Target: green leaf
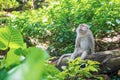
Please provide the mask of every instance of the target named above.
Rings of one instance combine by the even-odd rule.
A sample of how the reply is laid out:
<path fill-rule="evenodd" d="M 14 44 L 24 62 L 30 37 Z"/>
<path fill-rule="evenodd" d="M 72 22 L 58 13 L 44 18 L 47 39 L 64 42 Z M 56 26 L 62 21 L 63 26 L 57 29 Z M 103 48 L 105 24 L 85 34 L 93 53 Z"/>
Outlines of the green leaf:
<path fill-rule="evenodd" d="M 24 45 L 23 39 L 21 33 L 16 29 L 15 28 L 6 26 L 7 27 L 1 28 L 0 29 L 0 44 L 1 42 L 3 46 L 4 44 L 4 48 L 8 48 L 8 47 L 13 48 L 17 48 L 25 46 Z M 0 46 L 0 49 L 3 49 L 3 47 Z"/>
<path fill-rule="evenodd" d="M 7 74 L 7 70 L 4 68 L 2 69 L 0 69 L 0 80 L 4 80 L 6 78 Z"/>
<path fill-rule="evenodd" d="M 0 48 L 1 50 L 5 50 L 7 48 L 5 44 L 4 43 L 0 41 Z"/>
<path fill-rule="evenodd" d="M 25 62 L 24 62 L 20 65 L 14 68 L 13 70 L 9 71 L 9 76 L 5 79 L 8 80 L 42 80 L 42 77 L 44 76 L 42 76 L 44 72 L 46 67 L 45 66 L 44 64 L 46 59 L 48 58 L 48 54 L 44 51 L 42 49 L 36 48 L 30 48 L 26 49 L 26 50 L 29 54 L 27 57 Z"/>
<path fill-rule="evenodd" d="M 10 51 L 9 51 L 5 60 L 5 65 L 6 67 L 10 67 L 11 65 L 15 65 L 20 63 L 21 59 L 21 56 L 19 56 L 15 54 L 14 53 L 15 49 L 10 49 Z"/>
<path fill-rule="evenodd" d="M 44 51 L 39 48 L 31 47 L 26 50 L 29 53 L 27 60 L 26 61 L 31 63 L 33 62 L 34 63 L 34 61 L 36 62 L 37 60 L 39 61 L 39 60 L 44 60 L 47 59 L 49 55 Z M 33 59 L 34 59 L 34 60 Z M 33 60 L 33 61 L 32 60 Z"/>
<path fill-rule="evenodd" d="M 27 53 L 24 49 L 20 48 L 17 49 L 13 52 L 17 55 L 21 56 L 22 55 L 26 56 L 27 54 Z"/>

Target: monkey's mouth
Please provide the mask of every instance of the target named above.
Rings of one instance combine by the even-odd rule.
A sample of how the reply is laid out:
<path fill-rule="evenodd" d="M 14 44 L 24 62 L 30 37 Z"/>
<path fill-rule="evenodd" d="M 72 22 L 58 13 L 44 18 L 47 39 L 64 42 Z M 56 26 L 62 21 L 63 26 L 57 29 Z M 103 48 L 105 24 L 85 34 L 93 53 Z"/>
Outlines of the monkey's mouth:
<path fill-rule="evenodd" d="M 81 29 L 78 31 L 86 31 L 82 29 Z"/>

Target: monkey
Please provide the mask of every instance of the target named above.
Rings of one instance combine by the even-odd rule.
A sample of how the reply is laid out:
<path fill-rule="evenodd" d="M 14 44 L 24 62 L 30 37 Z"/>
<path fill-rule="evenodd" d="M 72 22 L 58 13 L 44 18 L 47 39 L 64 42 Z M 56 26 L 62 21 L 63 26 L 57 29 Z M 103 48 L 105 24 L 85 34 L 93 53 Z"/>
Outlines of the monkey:
<path fill-rule="evenodd" d="M 57 65 L 59 65 L 63 59 L 63 58 L 68 57 L 73 60 L 77 57 L 81 56 L 80 57 L 80 59 L 84 59 L 82 60 L 86 59 L 87 56 L 91 54 L 95 54 L 95 49 L 94 51 L 95 45 L 93 34 L 89 28 L 90 27 L 86 24 L 80 24 L 76 30 L 77 36 L 76 35 L 75 45 L 74 52 L 71 54 L 65 54 L 60 57 L 57 63 Z M 111 55 L 107 55 L 103 60 L 102 62 L 101 60 L 101 64 L 105 64 L 111 57 Z M 99 56 L 97 53 L 96 56 Z"/>
<path fill-rule="evenodd" d="M 60 57 L 57 63 L 58 66 L 59 64 L 63 58 L 67 56 L 71 56 L 71 59 L 75 59 L 77 56 L 81 56 L 81 59 L 85 59 L 87 56 L 87 55 L 91 53 L 92 54 L 96 53 L 94 52 L 94 48 L 95 46 L 94 39 L 93 35 L 91 31 L 92 30 L 90 30 L 88 25 L 86 24 L 80 24 L 76 30 L 77 36 L 76 37 L 75 44 L 75 48 L 73 53 L 71 54 L 65 54 Z"/>
<path fill-rule="evenodd" d="M 96 52 L 94 50 L 95 46 L 93 34 L 92 34 L 91 30 L 90 30 L 88 25 L 83 23 L 84 24 L 80 24 L 76 30 L 77 36 L 76 37 L 75 44 L 75 48 L 73 54 L 71 55 L 71 59 L 75 59 L 76 55 L 77 54 L 81 54 L 81 59 L 84 59 L 88 56 L 86 55 L 93 54 Z M 82 53 L 78 52 L 80 51 L 78 50 L 83 51 Z"/>
<path fill-rule="evenodd" d="M 83 23 L 84 24 L 80 24 L 76 30 L 77 36 L 76 35 L 75 45 L 74 52 L 71 54 L 65 54 L 60 57 L 57 63 L 57 65 L 59 65 L 62 59 L 67 56 L 71 56 L 71 59 L 75 59 L 77 56 L 81 56 L 81 59 L 85 59 L 86 58 L 88 54 L 94 54 L 95 53 L 94 50 L 95 45 L 94 40 L 93 34 L 92 34 L 91 30 L 90 30 L 88 25 Z"/>

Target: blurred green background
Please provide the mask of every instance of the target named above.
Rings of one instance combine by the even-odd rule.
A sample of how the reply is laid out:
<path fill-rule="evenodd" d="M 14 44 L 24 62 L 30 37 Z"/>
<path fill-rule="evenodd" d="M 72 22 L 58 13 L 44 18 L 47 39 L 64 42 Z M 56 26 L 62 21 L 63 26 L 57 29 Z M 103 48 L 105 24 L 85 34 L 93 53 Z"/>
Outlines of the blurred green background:
<path fill-rule="evenodd" d="M 73 52 L 75 41 L 76 34 L 75 30 L 80 23 L 85 23 L 89 25 L 94 35 L 95 39 L 100 39 L 104 37 L 112 37 L 118 35 L 120 30 L 120 1 L 118 0 L 5 0 L 3 1 L 4 0 L 0 1 L 0 6 L 1 11 L 0 16 L 1 14 L 0 23 L 2 25 L 9 25 L 18 28 L 21 32 L 24 37 L 25 37 L 25 41 L 29 43 L 28 45 L 30 45 L 29 41 L 28 40 L 29 38 L 33 38 L 38 39 L 38 42 L 47 44 L 48 45 L 47 50 L 53 54 L 50 55 L 58 55 L 60 54 Z M 100 51 L 100 49 L 95 49 L 98 51 Z"/>

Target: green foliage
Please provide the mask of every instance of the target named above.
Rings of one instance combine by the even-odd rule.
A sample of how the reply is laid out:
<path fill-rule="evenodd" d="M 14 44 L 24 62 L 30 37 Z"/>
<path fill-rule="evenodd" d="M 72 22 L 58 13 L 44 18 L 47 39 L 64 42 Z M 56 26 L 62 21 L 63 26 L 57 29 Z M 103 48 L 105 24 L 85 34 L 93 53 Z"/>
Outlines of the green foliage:
<path fill-rule="evenodd" d="M 0 45 L 0 49 L 4 50 L 8 48 L 15 48 L 24 47 L 24 45 L 23 42 L 24 44 L 22 36 L 19 31 L 18 33 L 18 30 L 17 30 L 12 27 L 9 27 L 7 26 L 3 28 L 0 28 L 0 43 L 3 45 Z"/>
<path fill-rule="evenodd" d="M 59 73 L 59 70 L 57 69 L 53 66 L 47 63 L 46 60 L 49 56 L 48 55 L 46 52 L 38 48 L 32 47 L 26 49 L 23 51 L 20 52 L 22 53 L 26 52 L 27 55 L 23 61 L 19 65 L 12 67 L 8 69 L 9 68 L 3 69 L 1 69 L 0 74 L 0 78 L 1 76 L 0 80 L 12 80 L 10 79 L 15 80 L 34 80 L 32 79 L 39 80 L 43 80 L 41 79 L 49 80 L 47 79 L 51 76 L 53 76 Z M 14 58 L 15 61 L 15 57 L 11 57 Z M 14 65 L 16 64 L 14 63 L 13 63 Z M 9 62 L 11 62 L 10 60 Z"/>
<path fill-rule="evenodd" d="M 27 51 L 26 52 L 30 53 L 29 54 L 24 62 L 18 66 L 14 68 L 14 70 L 9 72 L 10 75 L 8 76 L 6 80 L 12 80 L 10 79 L 15 80 L 33 80 L 33 79 L 37 80 L 41 80 L 42 78 L 42 76 L 45 69 L 46 72 L 46 68 L 44 67 L 45 65 L 44 66 L 45 61 L 48 57 L 48 56 L 43 50 L 36 48 L 29 48 L 25 50 Z"/>
<path fill-rule="evenodd" d="M 32 79 L 38 80 L 49 79 L 47 78 L 51 75 L 48 73 L 52 73 L 51 76 L 59 73 L 59 70 L 57 69 L 53 66 L 52 66 L 46 62 L 46 59 L 48 59 L 49 55 L 44 51 L 42 49 L 33 47 L 27 48 L 24 46 L 23 46 L 24 44 L 23 39 L 20 33 L 17 29 L 10 27 L 3 27 L 5 28 L 0 28 L 0 35 L 1 33 L 0 37 L 2 38 L 0 38 L 1 44 L 2 42 L 4 46 L 5 44 L 5 47 L 1 46 L 3 47 L 0 46 L 0 51 L 2 48 L 2 53 L 3 51 L 5 52 L 5 49 L 9 47 L 11 49 L 4 54 L 6 54 L 5 58 L 4 59 L 0 61 L 0 80 L 12 80 L 10 79 L 15 80 L 34 80 Z M 13 46 L 10 46 L 11 44 L 12 41 Z M 6 43 L 8 44 L 9 42 L 9 45 L 6 45 Z M 9 38 L 10 36 L 10 40 Z M 7 38 L 9 39 L 6 39 Z M 19 44 L 20 43 L 22 44 Z"/>
<path fill-rule="evenodd" d="M 5 26 L 7 27 L 0 28 L 0 50 L 3 50 L 5 53 L 4 54 L 6 57 L 5 58 L 1 63 L 0 69 L 1 68 L 5 67 L 3 66 L 7 67 L 11 66 L 13 63 L 16 64 L 20 63 L 20 56 L 15 55 L 14 53 L 15 49 L 20 48 L 25 48 L 26 47 L 23 41 L 23 40 L 22 36 L 18 30 L 12 27 Z M 1 54 L 3 54 L 3 53 L 2 51 Z M 7 56 L 6 54 L 8 52 Z M 5 50 L 9 50 L 7 51 Z"/>
<path fill-rule="evenodd" d="M 56 55 L 59 53 L 68 53 L 73 52 L 75 39 L 75 34 L 76 36 L 75 30 L 77 26 L 81 23 L 86 23 L 91 26 L 90 27 L 95 37 L 114 36 L 115 33 L 119 31 L 120 27 L 120 16 L 119 14 L 120 4 L 119 0 L 107 0 L 109 1 L 91 0 L 68 0 L 70 1 L 62 0 L 57 1 L 51 0 L 53 1 L 49 1 L 49 5 L 47 6 L 43 6 L 42 8 L 35 10 L 30 10 L 22 12 L 13 12 L 11 13 L 15 16 L 11 16 L 7 25 L 10 25 L 15 27 L 21 30 L 21 31 L 24 36 L 28 36 L 32 37 L 37 38 L 41 41 L 40 42 L 50 41 L 51 44 L 49 45 L 48 49 L 52 54 Z"/>
<path fill-rule="evenodd" d="M 52 79 L 59 80 L 77 80 L 75 79 L 79 80 L 94 79 L 103 80 L 102 77 L 98 77 L 92 74 L 94 72 L 98 72 L 99 68 L 99 63 L 95 61 L 85 60 L 87 61 L 83 60 L 80 60 L 80 58 L 76 58 L 76 59 L 72 61 L 69 63 L 67 68 L 64 68 L 64 71 L 60 72 L 57 76 L 56 74 L 56 78 L 55 76 L 53 77 L 52 78 Z"/>
<path fill-rule="evenodd" d="M 19 5 L 17 1 L 16 3 L 16 0 L 0 0 L 0 10 L 6 9 L 9 8 L 13 8 Z"/>
<path fill-rule="evenodd" d="M 99 79 L 98 78 L 102 80 L 101 77 L 93 77 L 94 76 L 90 73 L 93 72 L 97 72 L 99 68 L 98 65 L 100 63 L 93 61 L 87 61 L 81 60 L 78 58 L 69 63 L 68 68 L 64 69 L 64 71 L 60 72 L 58 69 L 51 65 L 45 60 L 47 60 L 49 56 L 46 52 L 39 48 L 32 47 L 26 48 L 24 45 L 23 47 L 24 43 L 22 37 L 19 31 L 16 29 L 12 27 L 3 27 L 5 28 L 0 28 L 1 36 L 0 34 L 1 38 L 0 39 L 4 46 L 5 45 L 5 48 L 0 46 L 0 50 L 1 48 L 3 52 L 6 48 L 10 47 L 9 48 L 11 49 L 7 52 L 6 51 L 6 56 L 0 63 L 0 80 L 34 80 L 32 79 L 39 80 L 65 80 L 63 79 L 72 80 L 77 79 L 82 80 L 87 79 L 92 77 L 95 79 Z M 13 44 L 15 46 L 9 46 Z M 6 42 L 8 44 L 10 45 L 6 45 Z M 12 42 L 12 44 L 10 43 Z M 9 39 L 6 39 L 7 38 Z M 22 44 L 19 44 L 20 43 Z"/>
<path fill-rule="evenodd" d="M 20 48 L 25 48 L 26 46 L 23 41 L 23 39 L 21 33 L 16 29 L 15 28 L 6 26 L 7 27 L 0 28 L 0 50 L 3 50 L 10 49 L 8 52 L 8 53 L 5 60 L 3 61 L 1 66 L 3 67 L 4 65 L 7 67 L 13 64 L 13 63 L 17 63 L 16 64 L 20 62 L 20 56 L 18 56 L 15 54 L 14 53 L 15 49 Z M 5 52 L 4 55 L 6 54 Z M 5 64 L 4 63 L 5 61 Z"/>
<path fill-rule="evenodd" d="M 99 63 L 90 61 L 85 61 L 77 59 L 73 61 L 69 64 L 68 68 L 61 72 L 53 66 L 52 66 L 46 62 L 47 57 L 48 59 L 48 54 L 42 50 L 37 48 L 29 47 L 31 48 L 26 48 L 26 46 L 24 42 L 23 41 L 22 35 L 25 36 L 34 38 L 38 38 L 41 42 L 45 42 L 49 41 L 50 45 L 49 44 L 48 51 L 53 54 L 51 55 L 56 55 L 59 53 L 69 53 L 73 52 L 75 39 L 76 35 L 75 30 L 77 26 L 81 23 L 86 23 L 91 26 L 90 27 L 95 37 L 113 36 L 115 32 L 116 33 L 120 31 L 120 1 L 118 0 L 64 0 L 50 0 L 47 4 L 47 6 L 43 6 L 42 8 L 35 10 L 29 10 L 22 12 L 15 12 L 15 11 L 11 13 L 13 15 L 7 15 L 3 12 L 2 14 L 0 11 L 0 26 L 2 26 L 7 25 L 4 27 L 0 27 L 0 53 L 5 53 L 5 57 L 4 59 L 0 61 L 0 80 L 9 80 L 17 78 L 17 79 L 24 80 L 56 80 L 73 79 L 78 78 L 82 80 L 91 78 L 103 80 L 102 79 L 98 77 L 94 77 L 91 72 L 97 72 L 99 68 L 98 67 Z M 16 0 L 0 0 L 0 9 L 2 10 L 19 6 L 19 5 L 16 1 Z M 31 1 L 27 3 L 26 7 L 30 5 L 31 7 Z M 21 36 L 20 32 L 17 30 L 20 30 L 22 34 Z"/>

